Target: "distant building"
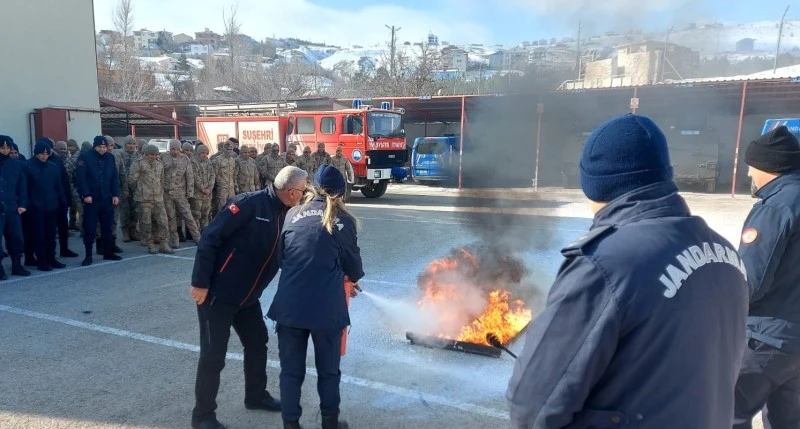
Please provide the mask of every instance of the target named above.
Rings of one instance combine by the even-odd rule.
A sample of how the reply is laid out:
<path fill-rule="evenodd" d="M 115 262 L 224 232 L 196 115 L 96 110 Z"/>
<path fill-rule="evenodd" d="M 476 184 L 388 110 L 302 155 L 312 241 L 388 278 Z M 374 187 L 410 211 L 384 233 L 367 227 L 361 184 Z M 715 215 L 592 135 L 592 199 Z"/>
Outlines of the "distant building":
<path fill-rule="evenodd" d="M 638 43 L 620 46 L 615 49 L 610 58 L 588 62 L 585 69 L 585 76 L 583 80 L 568 85 L 563 89 L 596 88 L 648 85 L 663 81 L 667 79 L 680 79 L 694 76 L 698 69 L 700 60 L 699 53 L 688 48 L 673 44 L 667 44 L 666 55 L 664 51 L 665 43 L 657 41 L 647 41 Z"/>
<path fill-rule="evenodd" d="M 181 44 L 191 42 L 195 40 L 190 36 L 183 33 L 179 33 L 173 37 L 173 39 L 177 44 Z"/>
<path fill-rule="evenodd" d="M 152 46 L 157 44 L 159 37 L 159 32 L 151 31 L 145 29 L 141 29 L 141 30 L 133 32 L 133 36 L 134 42 L 137 47 L 141 49 L 150 49 Z"/>
<path fill-rule="evenodd" d="M 201 44 L 210 45 L 214 48 L 218 47 L 222 39 L 222 36 L 212 31 L 207 28 L 206 27 L 204 31 L 195 33 L 195 41 Z"/>
<path fill-rule="evenodd" d="M 494 53 L 489 56 L 489 66 L 493 69 L 498 70 L 502 70 L 504 66 L 505 51 L 501 49 Z"/>
<path fill-rule="evenodd" d="M 736 51 L 740 52 L 751 51 L 755 50 L 754 47 L 755 39 L 749 38 L 745 38 L 736 42 Z"/>
<path fill-rule="evenodd" d="M 462 77 L 466 74 L 468 63 L 468 53 L 462 49 L 453 46 L 449 46 L 442 49 L 441 54 L 441 68 L 448 71 L 455 70 L 461 73 Z"/>
<path fill-rule="evenodd" d="M 193 43 L 188 45 L 189 47 L 189 51 L 188 53 L 195 56 L 206 55 L 213 53 L 213 49 L 211 45 L 202 44 L 198 43 Z"/>
<path fill-rule="evenodd" d="M 428 38 L 428 45 L 433 46 L 438 46 L 439 44 L 439 37 L 433 34 L 434 33 L 429 33 Z"/>

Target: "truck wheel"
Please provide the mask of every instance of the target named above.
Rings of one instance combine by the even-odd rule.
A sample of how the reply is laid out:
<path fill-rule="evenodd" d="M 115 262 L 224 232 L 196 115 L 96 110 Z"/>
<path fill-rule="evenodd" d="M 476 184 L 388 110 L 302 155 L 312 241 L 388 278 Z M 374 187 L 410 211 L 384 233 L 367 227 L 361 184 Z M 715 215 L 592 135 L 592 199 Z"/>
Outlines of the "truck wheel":
<path fill-rule="evenodd" d="M 716 182 L 712 180 L 711 180 L 707 182 L 706 183 L 706 193 L 714 193 L 716 188 Z"/>
<path fill-rule="evenodd" d="M 388 180 L 383 180 L 378 183 L 370 183 L 365 185 L 361 188 L 361 192 L 365 197 L 370 198 L 378 198 L 384 195 L 388 187 Z"/>

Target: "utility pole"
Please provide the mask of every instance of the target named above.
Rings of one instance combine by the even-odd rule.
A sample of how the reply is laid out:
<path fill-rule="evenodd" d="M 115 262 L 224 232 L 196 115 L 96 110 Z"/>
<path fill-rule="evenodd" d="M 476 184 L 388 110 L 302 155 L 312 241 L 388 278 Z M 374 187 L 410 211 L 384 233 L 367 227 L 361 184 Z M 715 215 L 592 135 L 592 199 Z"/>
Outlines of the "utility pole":
<path fill-rule="evenodd" d="M 396 32 L 402 28 L 393 26 L 385 25 L 385 27 L 391 30 L 390 56 L 390 76 L 395 77 L 395 67 L 396 45 Z"/>
<path fill-rule="evenodd" d="M 773 73 L 775 75 L 778 63 L 778 58 L 780 51 L 780 46 L 782 35 L 783 28 L 786 15 L 789 9 L 789 5 L 787 5 L 786 9 L 781 19 L 779 30 L 778 38 L 775 57 L 774 64 Z"/>
<path fill-rule="evenodd" d="M 576 48 L 576 53 L 577 59 L 576 57 L 577 80 L 580 81 L 581 77 L 581 30 L 582 24 L 579 20 L 578 26 L 578 30 Z"/>
<path fill-rule="evenodd" d="M 667 32 L 665 38 L 664 51 L 663 49 L 662 56 L 661 78 L 660 81 L 662 82 L 664 81 L 666 65 L 667 65 L 667 58 L 668 42 L 670 33 L 674 30 L 674 27 L 671 27 Z"/>

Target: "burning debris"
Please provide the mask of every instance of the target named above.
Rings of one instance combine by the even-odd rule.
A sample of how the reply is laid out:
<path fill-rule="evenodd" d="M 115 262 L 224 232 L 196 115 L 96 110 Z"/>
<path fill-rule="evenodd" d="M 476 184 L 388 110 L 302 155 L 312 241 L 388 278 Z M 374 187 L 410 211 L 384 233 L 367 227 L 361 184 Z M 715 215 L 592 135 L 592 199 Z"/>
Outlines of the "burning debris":
<path fill-rule="evenodd" d="M 487 341 L 487 334 L 493 334 L 502 345 L 508 344 L 525 328 L 532 318 L 532 310 L 517 293 L 526 272 L 522 262 L 498 248 L 480 247 L 470 250 L 460 248 L 454 249 L 450 256 L 431 262 L 417 280 L 422 296 L 418 303 L 419 310 L 428 316 L 429 322 L 424 333 L 407 333 L 407 338 L 413 343 L 499 357 L 499 350 Z"/>

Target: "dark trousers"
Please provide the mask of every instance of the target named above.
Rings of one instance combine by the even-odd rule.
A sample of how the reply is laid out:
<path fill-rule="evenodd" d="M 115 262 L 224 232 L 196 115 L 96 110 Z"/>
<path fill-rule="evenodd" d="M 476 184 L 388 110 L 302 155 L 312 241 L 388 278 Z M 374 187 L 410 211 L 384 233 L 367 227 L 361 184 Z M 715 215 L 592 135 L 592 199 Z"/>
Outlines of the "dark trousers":
<path fill-rule="evenodd" d="M 21 257 L 24 252 L 24 243 L 22 222 L 21 218 L 16 209 L 5 211 L 0 211 L 0 231 L 2 231 L 5 242 L 5 248 L 10 256 L 15 257 Z"/>
<path fill-rule="evenodd" d="M 224 367 L 231 327 L 235 330 L 244 348 L 245 403 L 258 403 L 264 398 L 267 382 L 266 364 L 267 360 L 268 331 L 264 321 L 261 307 L 258 301 L 242 309 L 236 305 L 217 301 L 209 296 L 205 303 L 197 307 L 200 329 L 200 356 L 198 365 L 195 389 L 196 402 L 192 415 L 193 422 L 215 418 L 216 398 L 219 388 L 221 371 Z"/>
<path fill-rule="evenodd" d="M 317 388 L 320 399 L 320 408 L 322 416 L 338 416 L 340 401 L 340 383 L 341 375 L 340 368 L 342 329 L 322 330 L 315 330 L 299 329 L 280 325 L 276 327 L 278 339 L 279 355 L 281 368 L 280 377 L 280 389 L 283 421 L 298 421 L 302 414 L 302 408 L 300 404 L 301 390 L 306 372 L 306 354 L 309 336 L 313 340 L 316 370 L 318 375 Z"/>
<path fill-rule="evenodd" d="M 21 217 L 21 223 L 24 240 L 24 253 L 26 260 L 32 260 L 34 256 L 35 250 L 35 239 L 33 231 L 33 219 L 32 215 L 31 210 L 27 210 Z"/>
<path fill-rule="evenodd" d="M 60 251 L 66 250 L 68 246 L 69 232 L 68 218 L 69 206 L 65 205 L 60 207 L 56 212 L 56 222 L 60 247 Z M 55 246 L 55 241 L 52 245 Z"/>
<path fill-rule="evenodd" d="M 28 236 L 40 266 L 46 265 L 55 260 L 55 243 L 57 226 L 56 224 L 57 210 L 48 211 L 32 208 L 26 213 L 29 218 L 30 223 Z"/>
<path fill-rule="evenodd" d="M 797 429 L 800 425 L 800 355 L 788 354 L 754 339 L 750 339 L 744 355 L 742 367 L 736 384 L 735 395 L 734 429 L 752 429 L 751 420 L 766 405 L 768 409 L 769 426 L 773 429 Z"/>
<path fill-rule="evenodd" d="M 110 199 L 106 202 L 95 199 L 92 204 L 83 204 L 83 217 L 82 221 L 83 229 L 83 239 L 85 246 L 89 247 L 93 245 L 96 237 L 97 224 L 100 223 L 102 236 L 104 245 L 104 252 L 111 248 L 112 240 L 112 233 L 114 214 L 113 206 Z"/>

